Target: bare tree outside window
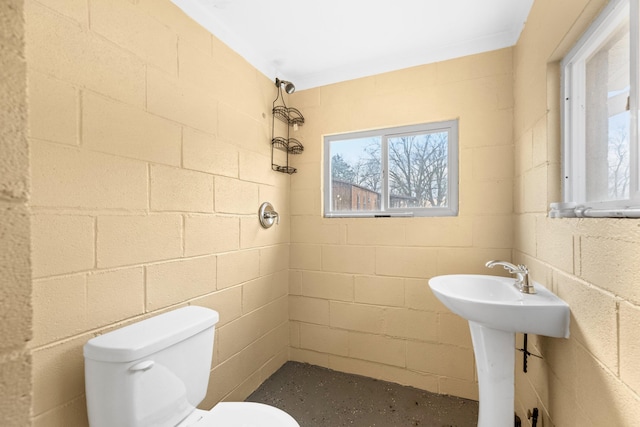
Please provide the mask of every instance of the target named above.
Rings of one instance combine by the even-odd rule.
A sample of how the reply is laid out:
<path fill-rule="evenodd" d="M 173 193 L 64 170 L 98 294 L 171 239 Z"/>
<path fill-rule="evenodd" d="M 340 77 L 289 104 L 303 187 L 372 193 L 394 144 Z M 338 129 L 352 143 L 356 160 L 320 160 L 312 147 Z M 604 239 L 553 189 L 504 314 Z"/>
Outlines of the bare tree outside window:
<path fill-rule="evenodd" d="M 356 175 L 354 171 L 352 166 L 346 161 L 344 159 L 342 155 L 338 153 L 333 155 L 331 159 L 331 167 L 332 179 L 342 181 L 344 182 L 353 183 Z"/>
<path fill-rule="evenodd" d="M 629 198 L 630 173 L 629 134 L 629 129 L 628 125 L 621 125 L 609 134 L 608 149 L 609 183 L 609 196 L 611 200 L 617 200 Z"/>
<path fill-rule="evenodd" d="M 630 101 L 631 91 L 631 80 L 629 60 L 630 42 L 629 20 L 627 19 L 620 22 L 607 41 L 601 44 L 587 60 L 584 67 L 585 72 L 584 141 L 585 170 L 584 175 L 586 201 L 600 202 L 629 199 L 630 171 L 629 166 L 629 153 L 631 129 Z"/>
<path fill-rule="evenodd" d="M 356 163 L 353 167 L 355 174 L 355 182 L 359 185 L 369 189 L 375 192 L 381 192 L 382 175 L 381 164 L 381 149 L 380 142 L 376 140 L 372 140 L 363 150 L 363 155 Z"/>
<path fill-rule="evenodd" d="M 331 144 L 331 176 L 332 198 L 331 203 L 333 211 L 371 211 L 380 209 L 381 193 L 380 183 L 382 174 L 381 170 L 380 147 L 381 141 L 379 137 L 336 141 Z"/>
<path fill-rule="evenodd" d="M 389 180 L 391 197 L 395 197 L 404 201 L 407 207 L 432 207 L 447 206 L 447 188 L 448 178 L 447 174 L 448 158 L 448 132 L 443 132 L 395 137 L 389 139 Z"/>
<path fill-rule="evenodd" d="M 418 125 L 379 131 L 370 131 L 331 137 L 327 142 L 326 151 L 328 163 L 326 171 L 330 174 L 327 187 L 331 189 L 325 201 L 330 212 L 355 212 L 362 211 L 415 213 L 419 211 L 421 216 L 457 214 L 457 186 L 451 194 L 451 164 L 450 153 L 454 153 L 453 157 L 457 172 L 457 150 L 452 150 L 451 144 L 457 144 L 457 121 L 431 125 Z M 450 206 L 452 196 L 455 204 Z"/>

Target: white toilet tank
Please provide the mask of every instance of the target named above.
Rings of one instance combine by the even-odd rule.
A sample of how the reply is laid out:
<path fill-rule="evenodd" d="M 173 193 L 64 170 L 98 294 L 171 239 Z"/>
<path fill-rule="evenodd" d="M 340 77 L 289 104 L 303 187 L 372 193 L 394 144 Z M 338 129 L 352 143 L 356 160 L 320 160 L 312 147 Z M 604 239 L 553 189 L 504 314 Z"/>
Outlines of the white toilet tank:
<path fill-rule="evenodd" d="M 91 339 L 84 345 L 85 371 L 85 384 L 90 427 L 142 427 L 146 426 L 173 427 L 190 414 L 206 395 L 211 365 L 214 336 L 214 327 L 219 318 L 218 312 L 203 307 L 189 306 L 156 316 Z"/>

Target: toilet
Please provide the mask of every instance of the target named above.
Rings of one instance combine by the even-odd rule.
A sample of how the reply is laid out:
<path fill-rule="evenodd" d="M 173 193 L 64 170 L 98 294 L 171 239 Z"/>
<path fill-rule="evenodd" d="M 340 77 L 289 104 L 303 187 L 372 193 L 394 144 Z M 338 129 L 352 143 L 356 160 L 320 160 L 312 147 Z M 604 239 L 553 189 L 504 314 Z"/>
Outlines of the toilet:
<path fill-rule="evenodd" d="M 188 306 L 144 320 L 91 339 L 84 345 L 85 371 L 85 383 L 89 424 L 93 427 L 298 427 L 298 423 L 286 412 L 268 405 L 249 402 L 221 402 L 208 411 L 196 409 L 206 395 L 209 380 L 214 340 L 214 328 L 219 318 L 217 311 L 197 306 Z"/>

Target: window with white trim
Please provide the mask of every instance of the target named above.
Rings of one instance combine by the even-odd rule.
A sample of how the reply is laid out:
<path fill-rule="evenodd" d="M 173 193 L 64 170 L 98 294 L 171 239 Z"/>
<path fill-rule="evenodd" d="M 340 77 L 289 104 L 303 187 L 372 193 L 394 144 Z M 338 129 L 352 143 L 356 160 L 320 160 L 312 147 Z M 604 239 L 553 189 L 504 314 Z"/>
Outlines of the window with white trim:
<path fill-rule="evenodd" d="M 458 211 L 458 120 L 325 136 L 324 141 L 324 216 L 329 217 L 445 216 L 456 216 Z"/>
<path fill-rule="evenodd" d="M 572 211 L 580 216 L 609 216 L 616 217 L 640 215 L 638 128 L 638 55 L 640 46 L 638 0 L 612 0 L 562 62 L 563 87 L 563 204 L 552 204 L 551 216 L 561 216 L 562 207 L 571 216 Z"/>

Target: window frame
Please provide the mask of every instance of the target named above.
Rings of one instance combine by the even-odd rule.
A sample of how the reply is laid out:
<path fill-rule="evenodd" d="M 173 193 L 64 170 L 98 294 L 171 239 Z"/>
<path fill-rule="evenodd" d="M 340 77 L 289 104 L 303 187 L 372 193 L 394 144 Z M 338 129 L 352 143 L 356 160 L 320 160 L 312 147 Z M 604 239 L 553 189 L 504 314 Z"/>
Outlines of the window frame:
<path fill-rule="evenodd" d="M 383 217 L 430 217 L 457 216 L 459 208 L 459 175 L 458 171 L 459 159 L 459 119 L 426 123 L 336 134 L 325 135 L 323 143 L 324 160 L 323 175 L 323 216 L 329 218 L 360 218 Z M 390 196 L 388 166 L 389 159 L 388 152 L 388 139 L 395 137 L 414 134 L 431 133 L 436 133 L 444 131 L 448 132 L 447 151 L 447 194 L 448 206 L 444 207 L 409 208 L 392 208 L 388 207 Z M 381 137 L 381 155 L 382 183 L 380 196 L 381 204 L 380 210 L 362 211 L 332 211 L 331 154 L 331 142 L 352 139 L 361 139 L 369 137 Z"/>
<path fill-rule="evenodd" d="M 561 62 L 562 79 L 561 83 L 562 103 L 561 115 L 562 131 L 562 194 L 565 207 L 576 206 L 578 216 L 587 210 L 599 210 L 598 216 L 609 216 L 614 217 L 627 216 L 623 211 L 640 205 L 640 167 L 638 134 L 639 80 L 640 69 L 638 61 L 640 45 L 639 28 L 639 9 L 638 0 L 612 0 L 603 10 Z M 586 96 L 586 63 L 592 55 L 612 33 L 624 17 L 629 17 L 630 50 L 629 54 L 630 70 L 629 110 L 630 114 L 629 156 L 630 168 L 629 195 L 628 199 L 587 201 L 586 178 L 587 171 L 586 160 L 585 100 Z M 552 204 L 552 212 L 556 209 L 558 204 Z"/>

